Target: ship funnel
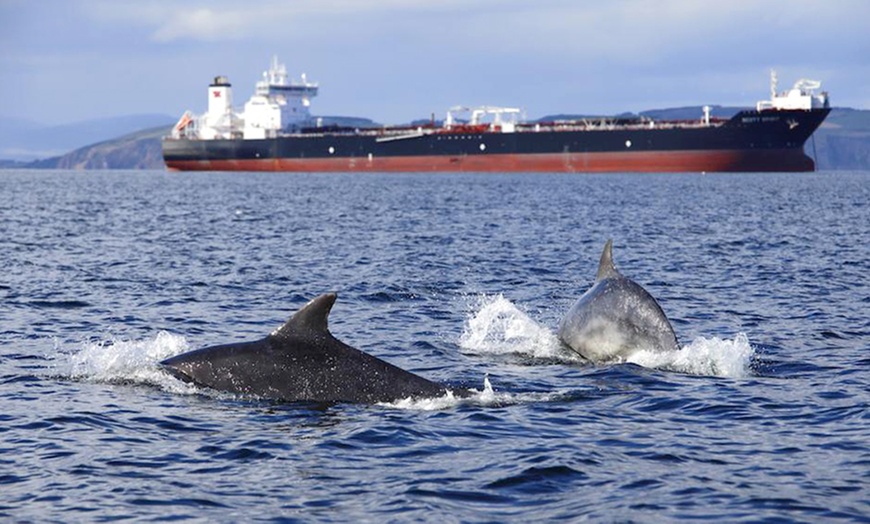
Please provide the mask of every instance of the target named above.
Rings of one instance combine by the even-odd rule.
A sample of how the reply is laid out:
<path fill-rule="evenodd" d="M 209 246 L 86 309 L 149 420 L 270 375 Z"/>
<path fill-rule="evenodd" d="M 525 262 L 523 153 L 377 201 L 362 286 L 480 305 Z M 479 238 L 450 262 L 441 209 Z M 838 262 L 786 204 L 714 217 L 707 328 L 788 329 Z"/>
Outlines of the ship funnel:
<path fill-rule="evenodd" d="M 213 81 L 209 86 L 209 90 L 208 95 L 209 105 L 208 109 L 209 117 L 217 119 L 231 112 L 232 104 L 232 90 L 230 82 L 226 76 L 216 76 Z"/>

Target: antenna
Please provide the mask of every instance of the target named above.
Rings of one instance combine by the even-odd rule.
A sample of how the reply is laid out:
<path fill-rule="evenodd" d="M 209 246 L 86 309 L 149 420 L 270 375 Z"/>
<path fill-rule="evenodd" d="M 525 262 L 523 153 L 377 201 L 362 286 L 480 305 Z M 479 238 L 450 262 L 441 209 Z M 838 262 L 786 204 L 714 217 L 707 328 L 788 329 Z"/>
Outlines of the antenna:
<path fill-rule="evenodd" d="M 777 95 L 777 85 L 778 81 L 777 76 L 775 69 L 770 69 L 770 78 L 771 100 L 773 100 Z"/>

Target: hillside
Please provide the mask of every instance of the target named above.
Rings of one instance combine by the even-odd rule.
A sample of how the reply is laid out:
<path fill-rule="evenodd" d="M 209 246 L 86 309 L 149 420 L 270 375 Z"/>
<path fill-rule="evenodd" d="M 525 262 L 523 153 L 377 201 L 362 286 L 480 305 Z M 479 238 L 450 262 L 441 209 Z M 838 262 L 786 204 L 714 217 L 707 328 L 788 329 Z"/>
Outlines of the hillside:
<path fill-rule="evenodd" d="M 870 170 L 870 111 L 844 108 L 838 108 L 833 110 L 826 120 L 805 145 L 808 154 L 814 157 L 814 148 L 817 161 L 817 169 L 822 170 Z"/>
<path fill-rule="evenodd" d="M 160 126 L 125 135 L 117 139 L 104 141 L 99 143 L 77 149 L 64 155 L 34 162 L 26 166 L 39 169 L 74 169 L 78 170 L 101 169 L 161 169 L 165 167 L 162 159 L 161 138 L 169 133 L 172 127 Z"/>
<path fill-rule="evenodd" d="M 104 169 L 161 169 L 165 167 L 162 157 L 161 139 L 171 133 L 172 125 L 146 129 L 77 149 L 66 154 L 28 163 L 9 161 L 5 163 L 0 159 L 0 168 L 70 169 L 79 170 Z M 367 118 L 332 116 L 320 117 L 323 126 L 374 127 L 380 125 Z"/>
<path fill-rule="evenodd" d="M 169 133 L 171 126 L 161 126 L 147 129 L 80 148 L 63 155 L 29 163 L 0 160 L 0 168 L 84 169 L 162 169 L 164 165 L 162 160 L 160 139 Z M 817 159 L 818 170 L 870 170 L 870 111 L 836 107 L 806 145 L 807 155 Z M 657 119 L 681 119 L 700 118 L 701 112 L 700 106 L 647 111 L 641 114 Z M 370 120 L 350 117 L 323 117 L 324 125 L 346 125 L 358 127 L 368 127 L 378 125 Z M 712 111 L 713 116 L 730 117 L 740 108 L 713 106 Z M 550 115 L 540 120 L 551 120 L 570 117 L 568 115 Z"/>
<path fill-rule="evenodd" d="M 76 149 L 159 126 L 170 126 L 177 120 L 169 115 L 149 114 L 139 114 L 89 120 L 60 125 L 45 125 L 22 119 L 0 117 L 0 159 L 27 162 L 65 154 Z"/>

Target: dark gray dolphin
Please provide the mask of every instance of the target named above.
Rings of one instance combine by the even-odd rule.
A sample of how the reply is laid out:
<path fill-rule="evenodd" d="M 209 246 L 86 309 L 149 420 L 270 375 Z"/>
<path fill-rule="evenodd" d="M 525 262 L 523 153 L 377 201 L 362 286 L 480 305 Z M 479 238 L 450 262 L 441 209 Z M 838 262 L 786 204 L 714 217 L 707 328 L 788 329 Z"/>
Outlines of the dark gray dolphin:
<path fill-rule="evenodd" d="M 615 267 L 612 258 L 612 240 L 608 240 L 602 253 L 595 284 L 578 299 L 561 321 L 558 335 L 562 342 L 585 358 L 594 362 L 623 361 L 636 350 L 667 351 L 680 349 L 672 327 L 659 304 L 645 289 L 633 281 L 621 275 Z"/>
<path fill-rule="evenodd" d="M 336 299 L 336 294 L 324 294 L 309 302 L 281 327 L 265 338 L 257 341 L 204 348 L 170 358 L 160 363 L 165 370 L 181 380 L 217 390 L 283 401 L 342 402 L 365 403 L 387 402 L 407 398 L 426 398 L 444 396 L 446 388 L 347 345 L 335 338 L 328 330 L 328 316 Z"/>

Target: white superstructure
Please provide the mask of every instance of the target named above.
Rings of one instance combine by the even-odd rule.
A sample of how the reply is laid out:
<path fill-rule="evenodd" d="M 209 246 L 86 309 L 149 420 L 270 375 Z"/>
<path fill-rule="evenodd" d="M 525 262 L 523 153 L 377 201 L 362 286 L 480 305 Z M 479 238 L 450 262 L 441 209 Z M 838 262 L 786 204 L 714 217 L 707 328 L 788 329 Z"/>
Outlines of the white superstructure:
<path fill-rule="evenodd" d="M 813 80 L 803 79 L 798 80 L 791 89 L 780 93 L 777 92 L 777 85 L 778 81 L 776 72 L 771 70 L 771 99 L 766 101 L 759 101 L 757 104 L 757 111 L 768 110 L 789 110 L 800 109 L 807 110 L 828 107 L 829 103 L 827 92 L 822 92 L 816 96 L 815 90 L 821 88 L 821 82 Z"/>
<path fill-rule="evenodd" d="M 491 106 L 483 106 L 472 108 L 461 106 L 456 106 L 447 111 L 445 123 L 445 128 L 450 129 L 460 121 L 459 116 L 465 114 L 470 114 L 469 124 L 473 126 L 488 125 L 491 131 L 514 132 L 518 123 L 518 118 L 522 112 L 520 108 L 514 108 Z"/>
<path fill-rule="evenodd" d="M 185 112 L 174 128 L 172 135 L 176 138 L 196 138 L 204 140 L 237 138 L 254 139 L 275 137 L 281 131 L 296 131 L 312 118 L 309 111 L 311 100 L 318 92 L 318 85 L 307 81 L 304 73 L 300 81 L 289 80 L 286 67 L 274 57 L 270 69 L 263 73 L 263 78 L 255 84 L 255 92 L 245 104 L 242 111 L 235 110 L 232 105 L 232 88 L 226 76 L 218 76 L 209 87 L 209 101 L 208 110 L 204 115 L 196 116 L 189 111 Z"/>

